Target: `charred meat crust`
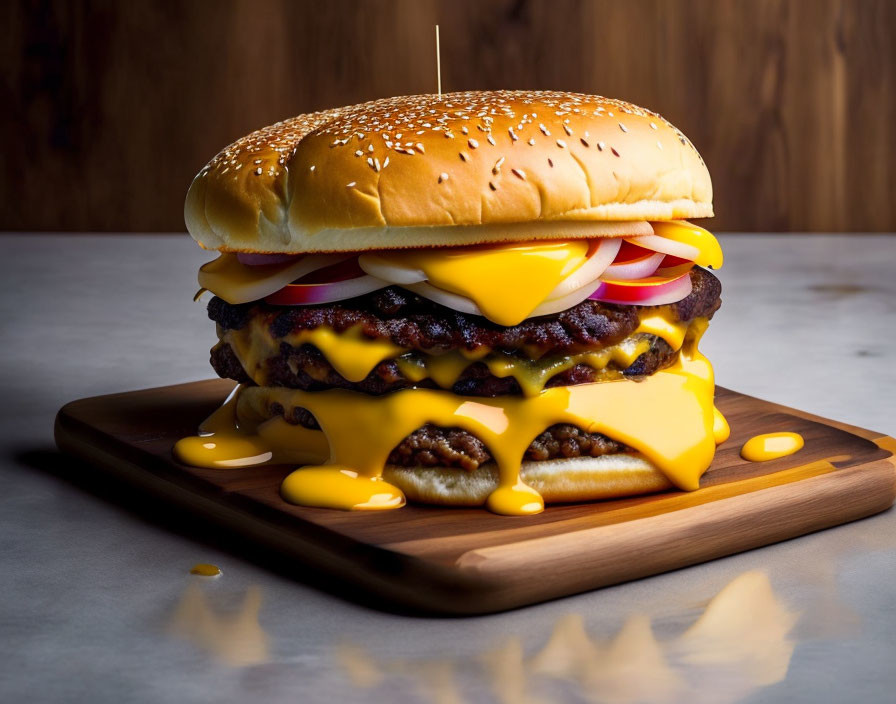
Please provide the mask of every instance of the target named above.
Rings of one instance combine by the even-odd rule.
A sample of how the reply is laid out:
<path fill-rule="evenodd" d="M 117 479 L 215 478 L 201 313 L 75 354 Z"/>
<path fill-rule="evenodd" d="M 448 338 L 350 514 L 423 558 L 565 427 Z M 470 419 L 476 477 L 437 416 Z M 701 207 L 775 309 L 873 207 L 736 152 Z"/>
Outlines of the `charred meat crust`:
<path fill-rule="evenodd" d="M 365 379 L 359 382 L 350 382 L 336 372 L 321 352 L 311 345 L 294 347 L 282 342 L 279 356 L 267 360 L 267 385 L 313 391 L 340 388 L 373 395 L 379 395 L 407 388 L 441 388 L 429 378 L 415 382 L 404 377 L 394 360 L 386 360 L 377 365 Z M 504 395 L 518 395 L 522 393 L 517 380 L 511 376 L 500 378 L 493 375 L 485 364 L 471 362 L 451 388 L 452 393 L 465 396 L 494 397 Z M 653 338 L 651 347 L 622 372 L 623 376 L 637 378 L 649 375 L 672 364 L 677 354 L 663 339 Z M 219 376 L 247 384 L 254 384 L 245 372 L 230 345 L 223 343 L 216 346 L 211 352 L 211 364 Z M 551 377 L 545 384 L 545 388 L 591 383 L 599 379 L 600 372 L 585 364 L 578 364 Z"/>
<path fill-rule="evenodd" d="M 458 312 L 430 301 L 399 287 L 393 286 L 353 299 L 324 305 L 308 306 L 273 306 L 263 302 L 232 305 L 215 296 L 208 305 L 208 316 L 225 330 L 242 328 L 254 316 L 269 316 L 272 336 L 282 338 L 292 333 L 324 326 L 340 331 L 360 325 L 363 335 L 372 338 L 385 338 L 399 346 L 426 352 L 459 349 L 475 350 L 484 346 L 493 350 L 511 352 L 532 346 L 557 354 L 571 353 L 616 344 L 632 333 L 639 324 L 638 307 L 609 304 L 588 300 L 558 314 L 528 319 L 516 326 L 502 327 L 482 317 Z M 697 317 L 711 317 L 719 305 L 720 283 L 712 273 L 695 266 L 691 273 L 693 289 L 690 295 L 679 302 L 658 308 L 672 309 L 680 321 L 689 321 Z"/>

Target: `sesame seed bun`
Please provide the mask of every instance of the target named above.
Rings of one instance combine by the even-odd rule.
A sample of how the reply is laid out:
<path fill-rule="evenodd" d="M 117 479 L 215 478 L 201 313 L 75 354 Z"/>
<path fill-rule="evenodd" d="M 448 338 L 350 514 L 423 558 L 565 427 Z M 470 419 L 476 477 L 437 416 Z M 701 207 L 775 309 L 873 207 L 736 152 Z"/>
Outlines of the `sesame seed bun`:
<path fill-rule="evenodd" d="M 189 232 L 204 248 L 240 252 L 315 252 L 439 246 L 492 242 L 649 233 L 645 221 L 712 216 L 712 189 L 708 170 L 694 147 L 678 129 L 656 114 L 623 101 L 565 92 L 493 91 L 398 97 L 298 116 L 251 133 L 220 152 L 194 179 L 185 203 L 185 218 Z"/>
<path fill-rule="evenodd" d="M 614 498 L 655 492 L 672 488 L 671 482 L 651 463 L 640 455 L 622 453 L 591 457 L 582 457 L 522 462 L 520 477 L 523 482 L 540 493 L 546 503 L 574 502 Z M 494 463 L 487 463 L 473 471 L 436 467 L 409 468 L 387 465 L 382 475 L 385 480 L 401 489 L 408 499 L 420 503 L 462 506 L 479 506 L 484 504 L 489 494 L 498 487 L 498 472 Z"/>

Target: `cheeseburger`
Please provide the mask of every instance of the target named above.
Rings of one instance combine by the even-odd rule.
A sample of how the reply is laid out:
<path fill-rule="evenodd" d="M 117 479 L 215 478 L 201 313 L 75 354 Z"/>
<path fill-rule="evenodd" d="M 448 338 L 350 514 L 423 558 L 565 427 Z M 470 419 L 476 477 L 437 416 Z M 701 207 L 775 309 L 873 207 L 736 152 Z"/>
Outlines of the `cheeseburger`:
<path fill-rule="evenodd" d="M 199 285 L 214 295 L 207 308 L 219 335 L 210 357 L 216 373 L 239 383 L 224 405 L 174 449 L 180 462 L 206 467 L 293 466 L 280 488 L 284 500 L 300 505 L 349 509 L 395 509 L 406 502 L 479 507 L 510 516 L 540 512 L 546 503 L 594 500 L 676 488 L 694 490 L 728 429 L 715 407 L 713 370 L 697 345 L 720 301 L 720 283 L 707 269 L 722 266 L 722 251 L 711 233 L 682 219 L 712 217 L 712 187 L 705 164 L 687 137 L 657 114 L 625 102 L 575 93 L 497 91 L 398 97 L 302 115 L 254 132 L 224 149 L 197 175 L 187 195 L 185 214 L 188 231 L 203 248 L 220 253 L 199 271 Z"/>

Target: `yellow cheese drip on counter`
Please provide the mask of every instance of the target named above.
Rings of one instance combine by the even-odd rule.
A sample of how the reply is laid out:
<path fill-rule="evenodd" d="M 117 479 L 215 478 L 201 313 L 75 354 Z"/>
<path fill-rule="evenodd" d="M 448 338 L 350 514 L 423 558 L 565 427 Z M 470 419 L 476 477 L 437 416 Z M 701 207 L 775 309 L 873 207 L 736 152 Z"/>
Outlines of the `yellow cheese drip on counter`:
<path fill-rule="evenodd" d="M 467 247 L 452 249 L 427 249 L 387 252 L 368 255 L 380 264 L 421 271 L 433 286 L 472 299 L 487 318 L 503 326 L 513 326 L 523 321 L 568 276 L 581 266 L 587 259 L 589 244 L 587 240 L 492 245 L 487 247 Z"/>
<path fill-rule="evenodd" d="M 210 437 L 186 438 L 178 443 L 174 452 L 181 461 L 201 466 L 222 466 L 221 454 L 231 440 L 239 452 L 248 441 L 250 453 L 265 447 L 271 456 L 257 463 L 302 463 L 294 458 L 297 453 L 322 454 L 320 443 L 314 448 L 304 446 L 318 432 L 287 424 L 281 416 L 265 421 L 263 414 L 251 410 L 275 402 L 287 409 L 305 407 L 315 416 L 330 446 L 329 459 L 293 472 L 282 482 L 281 495 L 291 503 L 347 509 L 395 508 L 405 501 L 400 490 L 379 478 L 390 453 L 404 438 L 428 422 L 443 427 L 459 427 L 476 436 L 487 446 L 498 467 L 499 486 L 488 498 L 487 507 L 500 514 L 520 515 L 538 512 L 544 507 L 540 495 L 520 481 L 520 467 L 525 452 L 534 437 L 553 424 L 570 423 L 591 432 L 602 433 L 639 451 L 678 487 L 693 491 L 712 460 L 715 449 L 714 433 L 713 376 L 711 365 L 696 349 L 700 331 L 689 337 L 676 364 L 639 382 L 624 379 L 548 389 L 534 397 L 467 398 L 442 390 L 408 389 L 377 397 L 344 390 L 309 392 L 280 388 L 247 387 L 237 415 L 230 409 L 230 426 Z M 211 425 L 220 429 L 225 413 Z M 214 448 L 205 448 L 203 441 L 216 443 Z"/>
<path fill-rule="evenodd" d="M 801 449 L 804 445 L 804 440 L 801 435 L 793 432 L 777 432 L 758 435 L 751 438 L 744 444 L 741 450 L 741 457 L 749 461 L 755 462 L 772 460 L 793 454 Z"/>
<path fill-rule="evenodd" d="M 191 568 L 190 573 L 196 575 L 204 577 L 216 577 L 221 575 L 221 570 L 216 565 L 205 563 L 198 563 Z"/>

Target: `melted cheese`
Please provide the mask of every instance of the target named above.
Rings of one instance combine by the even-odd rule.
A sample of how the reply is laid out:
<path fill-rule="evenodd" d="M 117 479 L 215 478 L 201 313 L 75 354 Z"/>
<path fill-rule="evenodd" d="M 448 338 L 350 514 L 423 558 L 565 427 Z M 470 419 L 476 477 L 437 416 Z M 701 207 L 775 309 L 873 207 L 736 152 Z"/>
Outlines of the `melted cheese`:
<path fill-rule="evenodd" d="M 716 444 L 720 444 L 726 441 L 730 436 L 730 427 L 724 415 L 716 407 L 714 410 L 714 416 L 713 431 Z"/>
<path fill-rule="evenodd" d="M 791 432 L 777 432 L 753 436 L 743 446 L 740 453 L 742 458 L 752 462 L 766 461 L 790 455 L 801 449 L 804 445 L 804 440 L 801 435 Z"/>
<path fill-rule="evenodd" d="M 221 340 L 230 344 L 245 371 L 256 384 L 264 386 L 267 379 L 266 360 L 279 355 L 281 342 L 286 342 L 294 347 L 309 344 L 317 348 L 337 372 L 346 379 L 353 382 L 361 382 L 381 362 L 405 353 L 407 349 L 398 346 L 384 338 L 370 338 L 364 335 L 359 324 L 339 333 L 326 326 L 291 333 L 283 338 L 274 338 L 269 331 L 269 320 L 263 316 L 253 316 L 245 326 L 238 330 L 228 330 L 221 333 Z"/>
<path fill-rule="evenodd" d="M 672 310 L 663 310 L 656 312 L 652 309 L 648 309 L 640 316 L 638 329 L 634 332 L 654 335 L 666 341 L 673 350 L 679 350 L 683 343 L 689 326 L 688 322 L 678 321 L 676 313 Z"/>
<path fill-rule="evenodd" d="M 580 364 L 587 365 L 599 373 L 599 379 L 618 378 L 619 371 L 628 367 L 642 354 L 650 348 L 650 341 L 644 337 L 638 338 L 630 337 L 620 343 L 603 349 L 576 354 L 534 359 L 507 354 L 496 353 L 486 356 L 469 354 L 466 350 L 453 350 L 440 355 L 409 355 L 395 359 L 399 370 L 409 380 L 415 383 L 430 377 L 440 388 L 451 389 L 466 369 L 477 361 L 485 365 L 493 376 L 500 378 L 513 377 L 518 383 L 523 394 L 530 397 L 538 395 L 552 377 Z M 612 362 L 615 366 L 615 377 L 607 368 Z"/>
<path fill-rule="evenodd" d="M 296 260 L 282 263 L 258 266 L 241 265 L 235 253 L 222 253 L 218 258 L 200 267 L 198 278 L 199 285 L 231 304 L 236 304 L 259 300 L 277 291 L 298 278 L 318 268 L 331 265 L 347 258 L 346 254 L 336 255 L 309 255 Z"/>
<path fill-rule="evenodd" d="M 676 363 L 640 382 L 622 380 L 548 389 L 534 397 L 473 398 L 439 390 L 409 389 L 378 397 L 342 390 L 311 392 L 281 388 L 250 387 L 235 395 L 202 428 L 214 434 L 180 440 L 174 454 L 185 463 L 206 467 L 234 466 L 226 455 L 231 442 L 238 460 L 259 464 L 304 462 L 295 457 L 300 454 L 323 456 L 321 442 L 310 437 L 324 435 L 330 448 L 327 459 L 293 472 L 284 481 L 280 491 L 287 502 L 336 508 L 394 508 L 405 502 L 400 490 L 379 478 L 391 451 L 407 436 L 426 423 L 461 428 L 478 437 L 488 447 L 498 467 L 499 486 L 488 498 L 486 506 L 497 513 L 518 515 L 542 511 L 542 497 L 520 481 L 520 466 L 525 452 L 534 437 L 554 423 L 570 423 L 591 432 L 602 433 L 640 452 L 681 489 L 694 490 L 715 451 L 712 367 L 696 348 L 704 326 L 700 325 L 689 336 Z M 323 434 L 287 424 L 281 416 L 265 421 L 263 413 L 253 412 L 253 404 L 279 403 L 285 409 L 304 407 L 316 417 Z"/>
<path fill-rule="evenodd" d="M 651 222 L 655 235 L 694 247 L 698 253 L 694 260 L 698 266 L 709 267 L 719 269 L 723 264 L 723 253 L 720 245 L 714 235 L 703 228 L 683 220 L 663 221 Z"/>
<path fill-rule="evenodd" d="M 422 272 L 432 285 L 472 300 L 487 318 L 503 326 L 516 325 L 529 316 L 563 280 L 577 269 L 586 261 L 589 245 L 588 240 L 573 240 L 518 244 L 503 244 L 486 247 L 408 250 L 365 255 L 379 264 Z"/>

